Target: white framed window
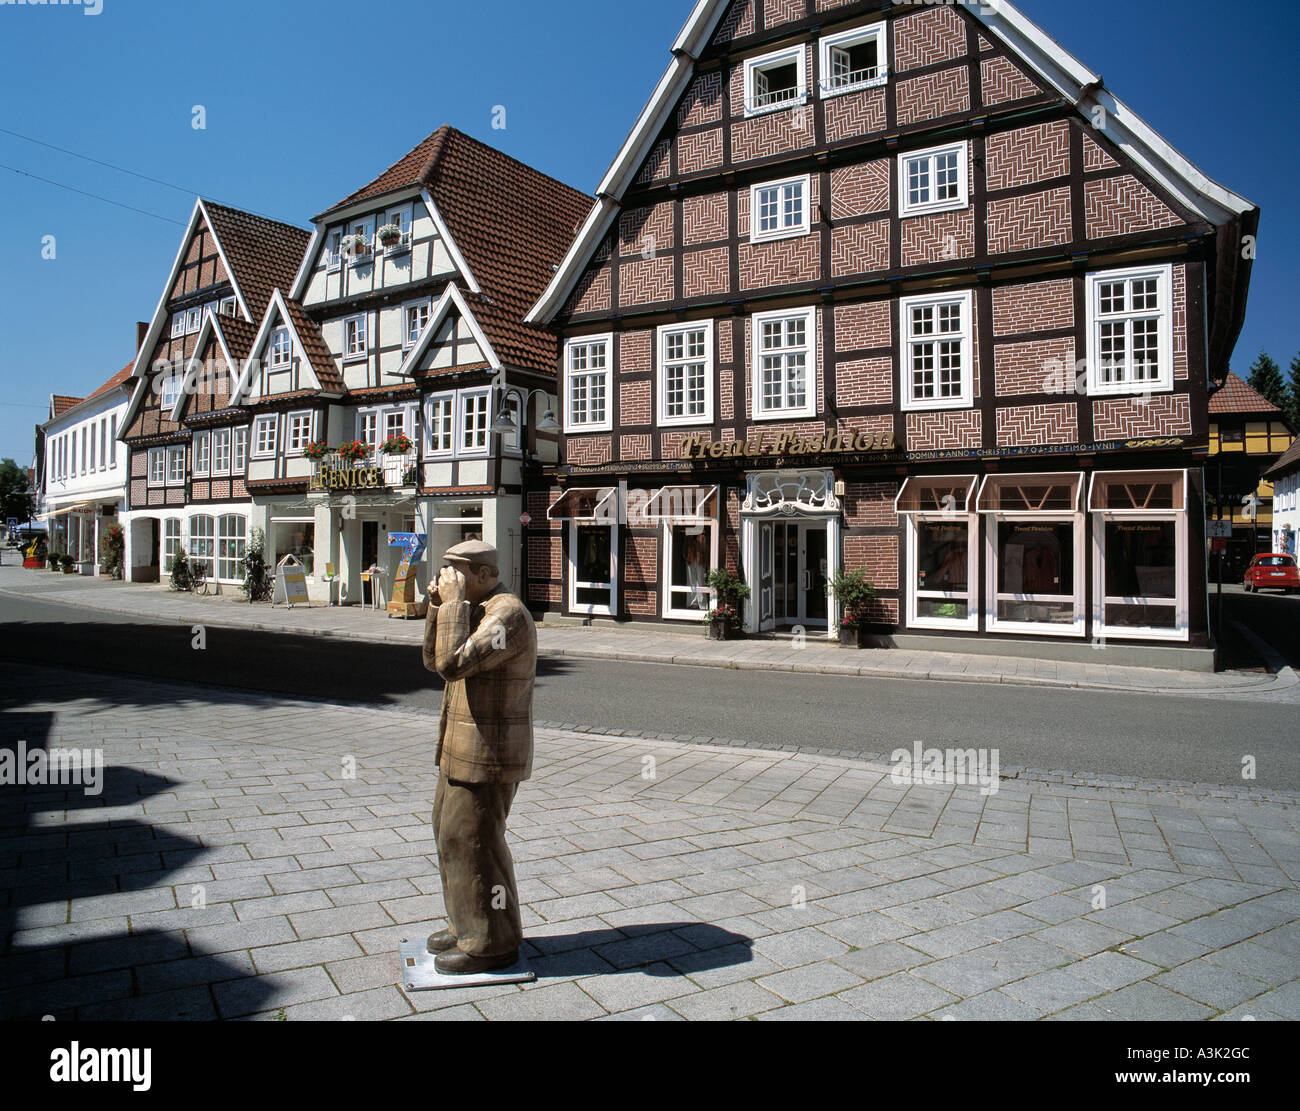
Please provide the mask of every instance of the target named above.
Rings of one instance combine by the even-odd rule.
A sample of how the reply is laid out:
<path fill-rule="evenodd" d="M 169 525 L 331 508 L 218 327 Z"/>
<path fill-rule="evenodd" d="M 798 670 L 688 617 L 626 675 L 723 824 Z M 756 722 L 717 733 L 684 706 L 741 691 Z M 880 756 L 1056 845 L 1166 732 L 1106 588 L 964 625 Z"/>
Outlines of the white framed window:
<path fill-rule="evenodd" d="M 968 408 L 973 404 L 973 296 L 971 290 L 955 294 L 927 295 L 900 299 L 902 348 L 900 362 L 902 377 L 900 396 L 902 410 L 922 410 Z"/>
<path fill-rule="evenodd" d="M 169 414 L 173 410 L 181 392 L 183 376 L 179 374 L 168 376 L 162 381 L 160 393 L 160 405 L 164 414 Z"/>
<path fill-rule="evenodd" d="M 823 97 L 831 97 L 857 90 L 885 84 L 888 79 L 887 38 L 885 24 L 880 23 L 827 36 L 820 40 L 821 92 Z"/>
<path fill-rule="evenodd" d="M 752 317 L 752 338 L 753 360 L 752 373 L 753 419 L 759 420 L 815 415 L 817 400 L 816 366 L 817 322 L 814 307 L 757 314 Z"/>
<path fill-rule="evenodd" d="M 571 613 L 612 616 L 618 611 L 618 525 L 616 520 L 607 524 L 578 520 L 569 520 L 569 608 Z"/>
<path fill-rule="evenodd" d="M 237 316 L 236 307 L 236 299 L 233 295 L 228 297 L 222 298 L 219 304 L 219 314 L 232 317 Z"/>
<path fill-rule="evenodd" d="M 426 399 L 425 418 L 425 455 L 432 457 L 453 455 L 454 448 L 455 392 L 429 395 Z"/>
<path fill-rule="evenodd" d="M 202 306 L 190 308 L 187 312 L 186 321 L 186 330 L 187 334 L 197 333 L 200 329 L 202 320 Z"/>
<path fill-rule="evenodd" d="M 169 573 L 174 558 L 182 549 L 182 534 L 180 518 L 172 517 L 163 519 L 161 540 L 162 548 L 162 565 L 161 570 L 164 575 Z"/>
<path fill-rule="evenodd" d="M 811 224 L 810 219 L 811 175 L 751 186 L 751 243 L 801 236 L 809 233 Z"/>
<path fill-rule="evenodd" d="M 972 503 L 977 481 L 973 476 L 950 477 L 914 477 L 907 480 L 896 502 L 896 511 L 907 520 L 907 623 L 909 627 L 969 631 L 977 631 L 979 618 L 976 590 L 978 578 L 978 519 Z"/>
<path fill-rule="evenodd" d="M 194 434 L 192 441 L 193 447 L 193 472 L 195 476 L 205 477 L 209 475 L 210 467 L 210 435 L 207 431 Z"/>
<path fill-rule="evenodd" d="M 343 228 L 333 228 L 327 232 L 325 253 L 324 258 L 326 273 L 338 271 L 341 267 L 343 251 L 342 253 Z"/>
<path fill-rule="evenodd" d="M 565 346 L 565 428 L 571 431 L 609 431 L 612 427 L 610 388 L 610 364 L 613 342 L 612 334 L 568 340 Z"/>
<path fill-rule="evenodd" d="M 171 338 L 175 338 L 183 336 L 186 330 L 186 313 L 182 311 L 173 315 L 170 334 Z"/>
<path fill-rule="evenodd" d="M 669 619 L 698 620 L 716 604 L 716 593 L 707 584 L 708 574 L 719 566 L 718 487 L 665 487 L 654 493 L 645 504 L 644 515 L 647 520 L 658 522 L 662 528 L 663 562 L 661 570 L 662 616 Z"/>
<path fill-rule="evenodd" d="M 108 428 L 108 423 L 107 418 L 102 418 L 100 424 L 100 447 L 99 468 L 101 471 L 107 469 L 109 453 L 109 444 L 107 432 Z"/>
<path fill-rule="evenodd" d="M 491 419 L 490 409 L 491 389 L 462 391 L 459 397 L 461 414 L 459 423 L 460 431 L 458 454 L 464 455 L 475 454 L 483 454 L 488 451 Z"/>
<path fill-rule="evenodd" d="M 277 446 L 278 414 L 266 414 L 256 418 L 253 427 L 253 458 L 267 458 L 275 456 Z"/>
<path fill-rule="evenodd" d="M 385 410 L 382 415 L 383 423 L 382 430 L 383 434 L 381 442 L 399 436 L 409 436 L 409 420 L 407 408 Z"/>
<path fill-rule="evenodd" d="M 286 455 L 301 455 L 303 451 L 312 441 L 315 414 L 311 411 L 297 411 L 287 415 Z"/>
<path fill-rule="evenodd" d="M 399 237 L 396 241 L 385 244 L 378 244 L 384 251 L 386 255 L 396 255 L 410 250 L 412 238 L 411 215 L 411 206 L 405 205 L 388 211 L 384 219 L 384 226 L 396 227 L 399 232 Z"/>
<path fill-rule="evenodd" d="M 110 469 L 115 469 L 117 461 L 117 415 L 113 414 L 110 418 L 110 443 L 111 447 L 110 456 Z"/>
<path fill-rule="evenodd" d="M 189 557 L 191 564 L 202 567 L 204 574 L 211 579 L 214 575 L 215 535 L 215 520 L 211 515 L 201 514 L 189 518 Z"/>
<path fill-rule="evenodd" d="M 292 355 L 292 347 L 289 332 L 286 327 L 278 327 L 272 332 L 269 364 L 272 369 L 285 368 L 290 366 Z"/>
<path fill-rule="evenodd" d="M 160 447 L 148 450 L 148 485 L 152 487 L 163 486 L 166 480 L 166 451 Z"/>
<path fill-rule="evenodd" d="M 403 310 L 403 348 L 408 349 L 415 345 L 428 322 L 431 309 L 431 303 L 428 299 L 404 305 Z"/>
<path fill-rule="evenodd" d="M 247 462 L 250 428 L 245 426 L 233 430 L 232 443 L 232 472 L 238 474 L 245 471 Z"/>
<path fill-rule="evenodd" d="M 346 252 L 350 257 L 353 265 L 358 265 L 371 260 L 372 255 L 374 234 L 375 230 L 373 220 L 368 218 L 364 220 L 355 220 L 350 223 L 344 246 Z"/>
<path fill-rule="evenodd" d="M 366 314 L 346 318 L 343 323 L 344 331 L 344 359 L 354 359 L 365 358 L 368 353 L 367 324 Z"/>
<path fill-rule="evenodd" d="M 211 434 L 212 439 L 211 474 L 215 476 L 229 474 L 231 466 L 231 428 L 213 430 Z"/>
<path fill-rule="evenodd" d="M 1092 395 L 1164 392 L 1173 390 L 1172 264 L 1087 274 L 1086 283 L 1088 342 L 1087 394 Z"/>
<path fill-rule="evenodd" d="M 667 326 L 659 328 L 659 423 L 663 425 L 688 425 L 709 424 L 713 423 L 714 325 L 712 320 L 682 325 Z"/>
<path fill-rule="evenodd" d="M 807 97 L 806 52 L 803 43 L 798 45 L 746 60 L 744 64 L 744 77 L 745 115 L 750 116 L 804 104 Z"/>
<path fill-rule="evenodd" d="M 961 142 L 898 156 L 900 216 L 906 217 L 965 208 L 968 204 L 968 142 Z"/>
<path fill-rule="evenodd" d="M 186 450 L 184 446 L 176 446 L 167 448 L 167 485 L 183 484 L 186 480 Z"/>
<path fill-rule="evenodd" d="M 89 471 L 93 472 L 97 469 L 98 459 L 98 436 L 93 425 L 88 428 L 89 450 L 89 463 L 88 467 Z"/>
<path fill-rule="evenodd" d="M 359 413 L 358 418 L 358 439 L 369 446 L 372 454 L 378 451 L 379 443 L 379 414 L 377 410 L 370 410 Z"/>
<path fill-rule="evenodd" d="M 239 564 L 246 554 L 247 520 L 243 515 L 227 514 L 217 518 L 215 578 L 222 581 L 239 582 L 244 578 Z"/>

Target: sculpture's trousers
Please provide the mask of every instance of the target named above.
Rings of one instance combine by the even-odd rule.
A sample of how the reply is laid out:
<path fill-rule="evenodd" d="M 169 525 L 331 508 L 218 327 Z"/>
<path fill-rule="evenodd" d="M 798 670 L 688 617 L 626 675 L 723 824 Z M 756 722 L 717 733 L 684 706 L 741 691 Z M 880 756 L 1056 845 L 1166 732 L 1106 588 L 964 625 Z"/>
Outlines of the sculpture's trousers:
<path fill-rule="evenodd" d="M 456 937 L 459 949 L 474 956 L 501 956 L 516 950 L 522 940 L 522 926 L 512 859 L 505 839 L 506 821 L 519 784 L 467 784 L 439 776 L 432 815 L 440 873 L 450 931 Z"/>

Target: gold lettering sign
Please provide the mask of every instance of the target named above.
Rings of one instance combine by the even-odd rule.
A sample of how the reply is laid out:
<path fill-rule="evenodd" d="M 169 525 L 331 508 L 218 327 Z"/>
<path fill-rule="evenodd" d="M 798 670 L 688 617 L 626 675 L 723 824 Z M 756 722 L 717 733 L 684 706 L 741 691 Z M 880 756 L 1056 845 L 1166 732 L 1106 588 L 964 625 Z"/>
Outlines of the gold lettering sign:
<path fill-rule="evenodd" d="M 803 436 L 784 431 L 770 437 L 755 434 L 743 441 L 709 441 L 699 434 L 687 435 L 681 446 L 679 458 L 685 460 L 802 456 L 832 454 L 881 453 L 897 451 L 898 447 L 893 431 L 867 432 L 850 430 Z"/>
<path fill-rule="evenodd" d="M 340 469 L 329 468 L 319 470 L 313 478 L 310 487 L 313 491 L 324 491 L 374 489 L 382 486 L 382 473 L 378 467 Z"/>

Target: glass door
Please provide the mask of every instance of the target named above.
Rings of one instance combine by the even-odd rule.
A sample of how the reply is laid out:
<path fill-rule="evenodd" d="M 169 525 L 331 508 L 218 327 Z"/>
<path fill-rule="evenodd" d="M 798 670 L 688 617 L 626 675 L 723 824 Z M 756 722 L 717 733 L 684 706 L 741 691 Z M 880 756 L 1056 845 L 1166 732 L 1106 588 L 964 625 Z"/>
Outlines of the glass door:
<path fill-rule="evenodd" d="M 773 531 L 774 575 L 773 587 L 775 623 L 777 627 L 812 626 L 827 627 L 829 610 L 826 590 L 829 576 L 828 549 L 828 531 L 825 523 L 793 521 L 781 521 L 769 526 Z"/>

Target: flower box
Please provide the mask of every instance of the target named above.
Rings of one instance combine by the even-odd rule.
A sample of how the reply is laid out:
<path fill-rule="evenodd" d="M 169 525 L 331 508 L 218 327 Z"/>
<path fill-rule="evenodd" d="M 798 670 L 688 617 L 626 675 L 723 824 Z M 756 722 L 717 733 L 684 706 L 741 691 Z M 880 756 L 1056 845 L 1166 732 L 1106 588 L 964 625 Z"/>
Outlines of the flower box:
<path fill-rule="evenodd" d="M 859 650 L 868 647 L 869 632 L 867 626 L 859 623 L 841 624 L 839 631 L 839 643 L 841 647 Z"/>
<path fill-rule="evenodd" d="M 329 446 L 324 442 L 315 442 L 307 445 L 303 450 L 303 456 L 308 459 L 314 461 L 320 460 L 329 453 Z"/>
<path fill-rule="evenodd" d="M 412 442 L 406 435 L 397 435 L 388 438 L 380 446 L 380 453 L 388 455 L 402 455 L 409 454 L 412 450 Z"/>
<path fill-rule="evenodd" d="M 402 232 L 400 226 L 393 224 L 388 224 L 379 228 L 377 234 L 378 239 L 381 245 L 388 247 L 396 244 L 400 242 L 402 238 Z"/>
<path fill-rule="evenodd" d="M 45 561 L 35 557 L 29 556 L 24 558 L 23 563 L 23 567 L 27 569 L 42 569 L 45 565 Z"/>
<path fill-rule="evenodd" d="M 367 458 L 370 454 L 370 446 L 366 442 L 358 440 L 341 444 L 337 450 L 337 454 L 346 461 L 357 462 Z"/>

